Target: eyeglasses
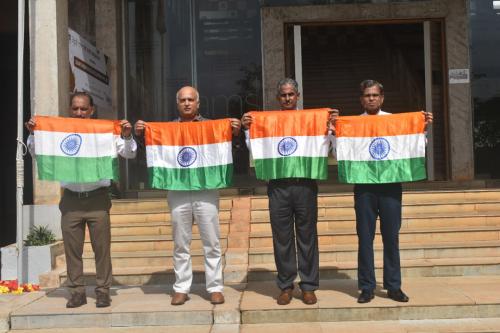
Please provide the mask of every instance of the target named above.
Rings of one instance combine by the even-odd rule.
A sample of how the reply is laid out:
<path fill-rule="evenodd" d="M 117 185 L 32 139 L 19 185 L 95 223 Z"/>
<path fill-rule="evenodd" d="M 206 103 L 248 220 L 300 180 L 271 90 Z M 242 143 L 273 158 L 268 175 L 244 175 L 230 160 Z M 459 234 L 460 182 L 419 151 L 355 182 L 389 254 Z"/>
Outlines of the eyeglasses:
<path fill-rule="evenodd" d="M 365 98 L 369 98 L 371 97 L 376 98 L 381 96 L 381 94 L 363 94 L 364 99 Z"/>

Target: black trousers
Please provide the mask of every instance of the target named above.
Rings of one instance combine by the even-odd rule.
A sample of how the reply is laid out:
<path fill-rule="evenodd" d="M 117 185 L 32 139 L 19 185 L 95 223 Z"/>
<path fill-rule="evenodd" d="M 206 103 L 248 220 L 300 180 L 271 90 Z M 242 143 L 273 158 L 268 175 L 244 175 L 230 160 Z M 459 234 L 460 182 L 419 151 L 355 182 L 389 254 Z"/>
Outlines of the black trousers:
<path fill-rule="evenodd" d="M 298 272 L 300 278 L 299 286 L 304 291 L 312 291 L 319 288 L 319 255 L 317 231 L 317 196 L 318 190 L 316 181 L 308 179 L 280 179 L 270 181 L 268 187 L 269 207 L 273 238 L 274 256 L 278 273 L 277 284 L 280 289 L 292 288 Z"/>
<path fill-rule="evenodd" d="M 383 243 L 383 288 L 389 290 L 398 290 L 401 286 L 401 276 L 399 246 L 399 232 L 401 225 L 402 195 L 402 187 L 400 183 L 395 183 L 391 184 L 357 184 L 354 188 L 354 193 L 356 220 L 356 226 L 358 238 L 358 286 L 360 290 L 374 290 L 376 286 L 373 244 L 375 233 L 377 216 L 380 217 L 380 227 Z"/>

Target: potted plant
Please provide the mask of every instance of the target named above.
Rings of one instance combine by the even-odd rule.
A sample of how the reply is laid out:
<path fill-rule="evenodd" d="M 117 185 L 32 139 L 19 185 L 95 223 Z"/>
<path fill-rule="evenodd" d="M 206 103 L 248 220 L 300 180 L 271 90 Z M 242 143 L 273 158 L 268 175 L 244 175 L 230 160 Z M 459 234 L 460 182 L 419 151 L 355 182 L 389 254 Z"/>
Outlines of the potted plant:
<path fill-rule="evenodd" d="M 63 242 L 56 242 L 56 235 L 46 226 L 33 226 L 30 230 L 24 242 L 23 259 L 23 281 L 38 284 L 40 274 L 49 272 L 54 268 L 56 256 L 64 253 Z M 3 281 L 17 278 L 17 253 L 15 244 L 2 248 L 2 271 L 1 273 Z"/>
<path fill-rule="evenodd" d="M 51 244 L 56 241 L 55 234 L 46 226 L 35 226 L 30 228 L 30 230 L 24 243 L 25 246 L 43 246 Z"/>

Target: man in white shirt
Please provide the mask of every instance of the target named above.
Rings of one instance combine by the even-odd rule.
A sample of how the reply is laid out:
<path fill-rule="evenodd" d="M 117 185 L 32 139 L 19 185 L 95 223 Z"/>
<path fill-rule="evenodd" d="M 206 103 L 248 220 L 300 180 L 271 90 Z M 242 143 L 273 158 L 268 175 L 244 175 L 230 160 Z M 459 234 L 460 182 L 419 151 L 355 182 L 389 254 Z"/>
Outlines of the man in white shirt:
<path fill-rule="evenodd" d="M 205 259 L 205 271 L 206 289 L 210 296 L 210 302 L 215 305 L 224 303 L 223 286 L 222 252 L 220 244 L 219 209 L 219 190 L 215 189 L 207 190 L 169 190 L 167 196 L 167 200 L 171 211 L 172 221 L 172 234 L 174 242 L 174 250 L 173 257 L 175 277 L 175 282 L 173 286 L 174 292 L 170 303 L 176 306 L 183 305 L 189 298 L 193 277 L 190 249 L 192 237 L 192 228 L 193 222 L 197 223 L 203 247 Z M 199 92 L 193 87 L 187 86 L 180 89 L 176 94 L 177 106 L 179 117 L 173 122 L 197 122 L 209 120 L 199 114 L 200 99 Z M 134 126 L 136 136 L 142 139 L 146 125 L 143 120 L 138 120 Z M 239 134 L 241 125 L 239 119 L 230 119 L 234 137 Z"/>
<path fill-rule="evenodd" d="M 67 270 L 67 283 L 71 296 L 66 305 L 67 309 L 79 307 L 87 303 L 85 290 L 82 258 L 85 236 L 85 229 L 88 224 L 90 238 L 95 255 L 96 277 L 96 307 L 106 307 L 110 305 L 110 297 L 109 292 L 112 282 L 112 269 L 110 249 L 111 243 L 110 218 L 109 213 L 111 202 L 109 195 L 110 179 L 103 179 L 97 182 L 87 183 L 69 183 L 61 182 L 61 186 L 64 190 L 59 205 L 61 213 L 61 226 L 65 251 Z M 85 92 L 76 92 L 71 97 L 69 113 L 72 118 L 91 118 L 95 110 L 91 95 Z M 135 158 L 138 146 L 132 136 L 132 125 L 126 120 L 121 120 L 121 137 L 116 142 L 118 154 L 125 158 Z M 33 157 L 35 157 L 34 144 L 34 135 L 29 135 L 28 140 L 28 147 Z M 31 118 L 25 125 L 28 130 L 32 133 L 35 126 L 35 119 Z"/>

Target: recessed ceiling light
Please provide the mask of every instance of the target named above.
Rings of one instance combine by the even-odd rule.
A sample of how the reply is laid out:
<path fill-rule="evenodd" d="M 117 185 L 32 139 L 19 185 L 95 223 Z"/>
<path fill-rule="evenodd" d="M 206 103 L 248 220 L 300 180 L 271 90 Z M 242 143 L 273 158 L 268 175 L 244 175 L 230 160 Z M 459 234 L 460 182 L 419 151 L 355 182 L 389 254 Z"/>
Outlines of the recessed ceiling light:
<path fill-rule="evenodd" d="M 500 1 L 493 1 L 493 9 L 496 10 L 500 10 Z"/>

